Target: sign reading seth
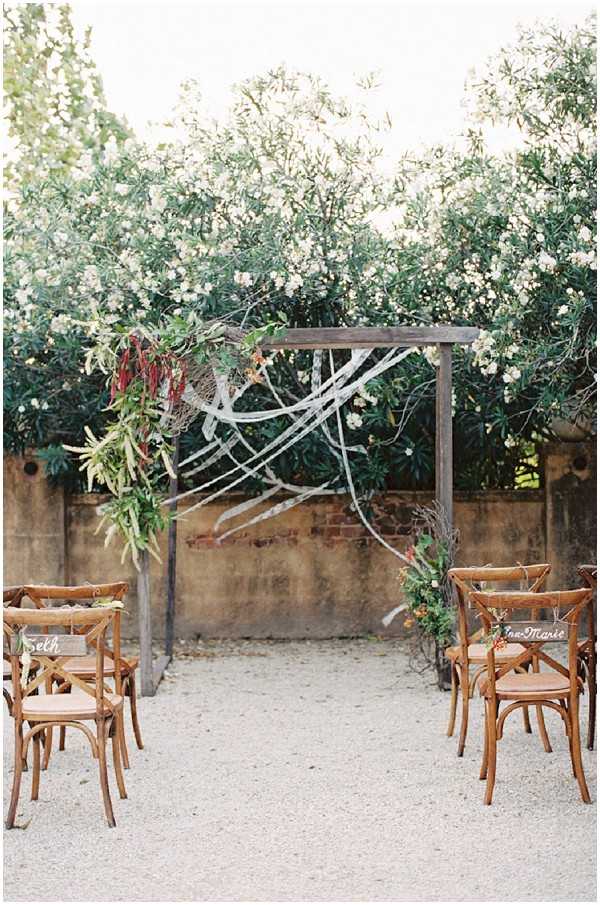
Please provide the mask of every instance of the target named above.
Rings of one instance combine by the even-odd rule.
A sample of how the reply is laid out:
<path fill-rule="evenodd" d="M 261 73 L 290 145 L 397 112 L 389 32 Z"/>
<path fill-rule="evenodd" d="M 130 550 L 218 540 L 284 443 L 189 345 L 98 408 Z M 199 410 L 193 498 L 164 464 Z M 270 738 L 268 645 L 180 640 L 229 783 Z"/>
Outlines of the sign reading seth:
<path fill-rule="evenodd" d="M 22 654 L 25 648 L 34 658 L 35 655 L 52 657 L 61 656 L 84 656 L 87 652 L 86 640 L 84 635 L 57 634 L 25 634 L 22 639 L 17 636 L 11 639 L 11 654 Z"/>
<path fill-rule="evenodd" d="M 509 642 L 556 642 L 568 640 L 568 625 L 560 622 L 508 622 L 503 624 L 503 637 Z"/>

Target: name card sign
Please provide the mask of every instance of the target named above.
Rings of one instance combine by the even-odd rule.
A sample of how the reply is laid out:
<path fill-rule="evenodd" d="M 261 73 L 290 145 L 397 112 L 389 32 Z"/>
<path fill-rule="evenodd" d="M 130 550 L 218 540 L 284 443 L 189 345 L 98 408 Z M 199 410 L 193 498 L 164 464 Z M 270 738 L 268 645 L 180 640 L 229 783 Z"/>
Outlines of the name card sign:
<path fill-rule="evenodd" d="M 30 651 L 31 656 L 84 656 L 87 652 L 86 640 L 84 635 L 58 634 L 31 634 L 27 633 L 25 637 L 33 646 Z M 11 639 L 11 654 L 23 653 L 19 647 L 19 638 L 15 636 Z"/>
<path fill-rule="evenodd" d="M 510 622 L 504 623 L 504 637 L 509 642 L 555 642 L 568 641 L 568 633 L 569 627 L 566 623 L 543 622 Z"/>

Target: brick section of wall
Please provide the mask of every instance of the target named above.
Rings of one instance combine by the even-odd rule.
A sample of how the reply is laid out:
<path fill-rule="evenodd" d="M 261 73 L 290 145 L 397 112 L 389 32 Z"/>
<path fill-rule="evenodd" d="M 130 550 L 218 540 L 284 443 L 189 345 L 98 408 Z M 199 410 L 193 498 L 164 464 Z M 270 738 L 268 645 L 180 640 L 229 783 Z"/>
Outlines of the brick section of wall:
<path fill-rule="evenodd" d="M 251 546 L 259 548 L 276 544 L 296 546 L 298 542 L 298 532 L 294 530 L 284 530 L 279 533 L 270 536 L 258 538 L 254 537 L 246 530 L 226 538 L 221 541 L 212 532 L 195 534 L 186 537 L 185 543 L 189 550 L 197 549 L 216 548 L 235 546 Z"/>

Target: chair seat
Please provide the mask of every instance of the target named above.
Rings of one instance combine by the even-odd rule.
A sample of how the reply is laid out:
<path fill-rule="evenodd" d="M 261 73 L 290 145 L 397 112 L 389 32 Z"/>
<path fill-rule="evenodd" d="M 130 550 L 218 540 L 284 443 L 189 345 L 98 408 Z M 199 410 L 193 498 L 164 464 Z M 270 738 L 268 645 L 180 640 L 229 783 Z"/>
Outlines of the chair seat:
<path fill-rule="evenodd" d="M 557 672 L 541 672 L 539 673 L 508 673 L 496 681 L 496 694 L 499 699 L 508 700 L 538 700 L 567 697 L 570 692 L 570 680 Z M 485 676 L 481 676 L 478 683 L 480 694 L 484 696 L 488 696 L 489 679 Z"/>
<path fill-rule="evenodd" d="M 27 720 L 36 720 L 40 721 L 61 719 L 70 720 L 77 720 L 94 719 L 96 715 L 96 699 L 82 691 L 70 692 L 72 693 L 54 694 L 30 695 L 24 699 L 22 708 L 23 718 Z M 116 710 L 122 707 L 123 697 L 113 694 L 104 695 Z M 105 704 L 104 714 L 108 716 L 111 712 L 109 705 Z"/>
<path fill-rule="evenodd" d="M 509 660 L 519 656 L 524 651 L 524 646 L 517 643 L 510 643 L 495 652 L 495 658 L 496 662 L 500 662 Z M 468 658 L 470 663 L 486 663 L 488 651 L 485 644 L 479 643 L 473 643 L 468 646 Z M 445 650 L 446 657 L 452 660 L 462 661 L 461 650 L 460 646 L 456 645 Z"/>
<path fill-rule="evenodd" d="M 68 672 L 81 678 L 88 677 L 96 676 L 96 659 L 95 655 L 78 657 L 71 658 L 64 663 L 63 668 Z M 136 669 L 139 661 L 139 657 L 132 657 L 126 660 L 121 657 L 121 675 L 126 674 Z M 115 672 L 115 665 L 113 660 L 105 655 L 104 662 L 104 675 L 107 677 L 114 676 Z"/>

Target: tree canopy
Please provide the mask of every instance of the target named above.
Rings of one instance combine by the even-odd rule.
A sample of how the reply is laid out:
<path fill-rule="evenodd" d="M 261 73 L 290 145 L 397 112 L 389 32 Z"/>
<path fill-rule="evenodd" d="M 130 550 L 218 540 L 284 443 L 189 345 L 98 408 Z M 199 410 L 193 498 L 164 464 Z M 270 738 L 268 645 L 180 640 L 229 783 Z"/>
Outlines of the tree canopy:
<path fill-rule="evenodd" d="M 196 84 L 187 83 L 173 121 L 177 138 L 153 148 L 134 138 L 104 110 L 100 84 L 90 62 L 76 50 L 66 9 L 62 8 L 62 50 L 57 50 L 37 9 L 13 20 L 8 51 L 13 128 L 19 136 L 36 135 L 18 170 L 18 194 L 6 211 L 5 448 L 45 448 L 50 472 L 76 482 L 77 472 L 61 444 L 81 445 L 85 425 L 97 433 L 105 423 L 108 394 L 101 375 L 85 372 L 85 360 L 105 334 L 174 319 L 229 317 L 252 325 L 285 316 L 290 326 L 457 323 L 484 328 L 475 349 L 458 352 L 455 373 L 455 432 L 461 455 L 455 483 L 461 488 L 512 487 L 527 478 L 536 445 L 551 436 L 554 418 L 589 419 L 595 414 L 594 352 L 595 248 L 595 38 L 592 20 L 565 32 L 549 24 L 524 33 L 470 80 L 467 90 L 470 111 L 462 141 L 400 160 L 391 179 L 380 166 L 379 131 L 387 125 L 370 121 L 366 88 L 364 110 L 334 96 L 317 77 L 280 69 L 238 85 L 228 117 L 217 123 L 205 117 Z M 364 492 L 389 487 L 430 487 L 433 481 L 435 352 L 421 350 L 391 374 L 366 386 L 344 409 L 348 437 L 367 446 L 370 455 L 357 464 L 357 484 Z M 324 433 L 314 432 L 274 464 L 284 479 L 314 484 L 332 476 L 338 465 Z M 79 136 L 73 146 L 46 127 L 48 105 L 64 75 L 75 71 L 87 100 L 67 105 Z M 275 357 L 271 379 L 289 401 L 303 395 L 310 380 L 310 356 L 300 351 Z M 518 124 L 524 138 L 513 152 L 493 156 L 485 147 L 482 125 L 500 120 Z M 45 65 L 41 89 L 31 69 L 16 64 L 23 52 L 33 53 L 33 26 L 37 41 L 60 57 L 56 66 Z M 266 441 L 282 426 L 269 422 L 249 428 Z M 184 451 L 198 442 L 198 425 L 185 434 Z"/>

